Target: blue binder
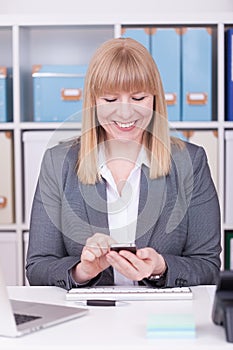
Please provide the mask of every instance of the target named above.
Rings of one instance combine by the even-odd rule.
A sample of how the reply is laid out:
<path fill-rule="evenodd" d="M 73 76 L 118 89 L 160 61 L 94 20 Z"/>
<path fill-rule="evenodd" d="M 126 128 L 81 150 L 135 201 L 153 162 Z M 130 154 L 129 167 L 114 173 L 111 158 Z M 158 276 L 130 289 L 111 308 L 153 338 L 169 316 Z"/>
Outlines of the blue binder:
<path fill-rule="evenodd" d="M 32 75 L 33 79 L 34 116 L 34 121 L 41 122 L 60 122 L 64 121 L 81 122 L 82 110 L 82 99 L 84 82 L 87 66 L 83 65 L 70 66 L 68 65 L 45 65 L 43 66 L 34 66 Z"/>
<path fill-rule="evenodd" d="M 229 121 L 233 121 L 233 29 L 229 29 L 226 33 L 226 119 Z"/>
<path fill-rule="evenodd" d="M 151 53 L 158 67 L 162 80 L 164 88 L 167 105 L 168 113 L 168 117 L 169 121 L 179 121 L 181 113 L 180 98 L 181 76 L 181 45 L 180 30 L 177 28 L 154 28 L 154 34 L 152 28 L 151 45 Z"/>
<path fill-rule="evenodd" d="M 136 40 L 137 41 L 147 48 L 147 50 L 150 50 L 150 37 L 149 30 L 148 30 L 145 28 L 134 27 L 132 28 L 123 28 L 121 37 L 122 36 L 124 38 L 129 37 Z"/>
<path fill-rule="evenodd" d="M 212 121 L 212 40 L 211 29 L 205 28 L 186 28 L 186 30 L 182 36 L 182 74 L 183 78 L 182 83 L 182 121 Z"/>
<path fill-rule="evenodd" d="M 6 122 L 7 120 L 7 71 L 6 67 L 0 67 L 0 122 Z"/>

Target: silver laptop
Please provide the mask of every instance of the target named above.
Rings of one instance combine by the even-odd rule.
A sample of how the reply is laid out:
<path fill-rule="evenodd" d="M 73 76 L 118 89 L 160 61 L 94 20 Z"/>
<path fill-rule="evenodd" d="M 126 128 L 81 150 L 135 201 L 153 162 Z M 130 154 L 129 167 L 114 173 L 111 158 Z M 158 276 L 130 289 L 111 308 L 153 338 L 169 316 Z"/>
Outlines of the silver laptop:
<path fill-rule="evenodd" d="M 74 307 L 46 304 L 34 302 L 27 302 L 16 300 L 10 300 L 8 296 L 7 291 L 1 267 L 0 265 L 0 336 L 12 337 L 16 337 L 49 327 L 59 323 L 79 317 L 85 315 L 88 311 L 87 309 Z"/>

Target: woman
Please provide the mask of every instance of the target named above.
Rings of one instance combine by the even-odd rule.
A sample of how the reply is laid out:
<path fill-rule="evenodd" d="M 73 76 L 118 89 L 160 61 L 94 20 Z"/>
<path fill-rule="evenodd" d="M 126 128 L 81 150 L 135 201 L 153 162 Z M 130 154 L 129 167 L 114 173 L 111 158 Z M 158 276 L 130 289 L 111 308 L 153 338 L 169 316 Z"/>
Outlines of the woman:
<path fill-rule="evenodd" d="M 32 210 L 29 246 L 27 261 L 27 276 L 31 285 L 56 285 L 67 289 L 82 286 L 121 284 L 145 284 L 150 286 L 165 287 L 183 286 L 215 283 L 220 267 L 220 216 L 217 196 L 210 173 L 205 153 L 202 148 L 170 137 L 169 132 L 164 92 L 157 67 L 148 51 L 135 40 L 127 38 L 107 41 L 97 50 L 90 63 L 85 82 L 83 107 L 82 137 L 77 142 L 62 144 L 46 151 L 43 161 Z M 110 250 L 111 244 L 116 242 L 123 244 L 136 242 L 137 249 L 136 254 L 123 249 L 118 252 Z"/>

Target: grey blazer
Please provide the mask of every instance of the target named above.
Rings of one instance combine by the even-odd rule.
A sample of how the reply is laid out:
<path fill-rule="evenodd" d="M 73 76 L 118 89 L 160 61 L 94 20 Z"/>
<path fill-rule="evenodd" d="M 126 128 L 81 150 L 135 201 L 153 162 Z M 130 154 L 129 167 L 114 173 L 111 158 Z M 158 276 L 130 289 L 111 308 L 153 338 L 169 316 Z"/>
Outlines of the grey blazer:
<path fill-rule="evenodd" d="M 163 255 L 168 267 L 165 287 L 182 286 L 215 283 L 220 267 L 220 213 L 218 200 L 215 188 L 212 181 L 206 155 L 202 148 L 186 142 L 183 150 L 173 145 L 172 152 L 172 167 L 169 175 L 155 180 L 150 180 L 147 166 L 142 166 L 141 175 L 141 182 L 136 237 L 136 244 L 138 248 L 151 247 Z M 80 255 L 87 238 L 97 232 L 109 234 L 106 197 L 106 184 L 104 180 L 94 185 L 84 185 L 78 181 L 75 169 L 79 145 L 66 143 L 54 147 L 46 151 L 42 164 L 38 183 L 33 203 L 30 227 L 29 246 L 27 257 L 27 277 L 31 285 L 54 285 L 68 289 L 79 286 L 71 279 L 70 271 L 80 260 Z M 113 269 L 109 267 L 90 282 L 90 285 L 113 285 Z M 142 283 L 150 284 L 146 278 Z"/>

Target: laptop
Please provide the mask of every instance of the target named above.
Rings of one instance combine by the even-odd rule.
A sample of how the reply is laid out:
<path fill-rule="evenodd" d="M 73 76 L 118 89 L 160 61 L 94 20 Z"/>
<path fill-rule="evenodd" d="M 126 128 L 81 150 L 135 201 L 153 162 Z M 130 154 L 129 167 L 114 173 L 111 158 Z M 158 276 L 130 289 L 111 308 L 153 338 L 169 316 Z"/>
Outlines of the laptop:
<path fill-rule="evenodd" d="M 45 328 L 70 320 L 86 315 L 88 311 L 87 309 L 83 308 L 55 305 L 33 302 L 26 302 L 18 300 L 10 300 L 8 296 L 7 290 L 4 279 L 3 273 L 0 265 L 0 332 L 0 336 L 13 337 L 18 337 Z"/>

